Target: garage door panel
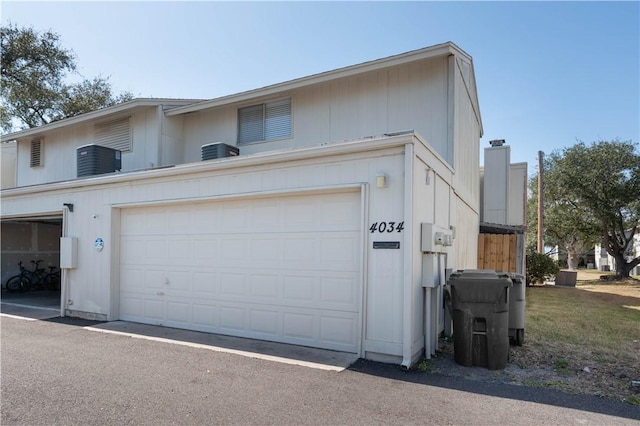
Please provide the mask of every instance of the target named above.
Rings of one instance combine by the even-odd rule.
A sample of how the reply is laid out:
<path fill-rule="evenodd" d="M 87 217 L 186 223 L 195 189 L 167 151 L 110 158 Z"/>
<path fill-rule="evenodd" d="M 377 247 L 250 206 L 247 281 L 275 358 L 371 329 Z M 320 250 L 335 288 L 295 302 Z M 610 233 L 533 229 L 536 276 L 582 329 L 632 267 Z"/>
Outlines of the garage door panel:
<path fill-rule="evenodd" d="M 283 277 L 283 299 L 294 305 L 298 305 L 302 301 L 313 302 L 316 286 L 314 285 L 315 277 L 313 276 L 289 275 Z"/>
<path fill-rule="evenodd" d="M 221 256 L 220 253 L 220 242 L 216 235 L 202 235 L 193 237 L 193 250 L 194 254 L 193 259 L 194 264 L 200 265 L 205 264 L 209 264 L 214 265 L 218 263 Z"/>
<path fill-rule="evenodd" d="M 323 315 L 320 319 L 320 341 L 329 342 L 339 345 L 348 345 L 356 339 L 357 333 L 356 318 L 350 315 L 345 315 L 344 317 L 333 315 Z"/>
<path fill-rule="evenodd" d="M 283 314 L 283 337 L 294 339 L 303 339 L 307 341 L 317 340 L 319 333 L 314 329 L 314 325 L 317 323 L 315 315 L 307 313 L 293 313 L 287 312 Z"/>
<path fill-rule="evenodd" d="M 192 311 L 193 315 L 192 319 L 194 324 L 215 328 L 219 328 L 219 310 L 218 306 L 213 305 L 199 304 L 194 304 Z"/>
<path fill-rule="evenodd" d="M 272 335 L 275 337 L 281 334 L 280 326 L 281 322 L 280 317 L 281 313 L 277 310 L 252 309 L 250 312 L 250 330 L 259 333 L 264 333 Z"/>
<path fill-rule="evenodd" d="M 241 331 L 246 329 L 245 318 L 245 314 L 246 308 L 242 307 L 224 306 L 220 308 L 220 326 L 221 330 L 233 331 L 234 330 L 239 330 Z"/>
<path fill-rule="evenodd" d="M 354 277 L 350 278 L 332 277 L 320 277 L 320 300 L 323 306 L 330 305 L 337 306 L 341 306 L 345 309 L 353 310 L 356 306 L 357 300 L 355 292 L 355 288 Z"/>
<path fill-rule="evenodd" d="M 214 272 L 193 272 L 193 289 L 194 295 L 198 296 L 198 293 L 203 293 L 208 296 L 213 295 L 219 293 L 220 285 L 220 279 L 218 274 Z"/>
<path fill-rule="evenodd" d="M 192 272 L 183 270 L 184 271 L 177 271 L 173 270 L 167 272 L 166 275 L 165 286 L 173 291 L 178 291 L 182 290 L 186 291 L 190 291 L 192 286 L 191 284 L 192 280 Z"/>
<path fill-rule="evenodd" d="M 168 242 L 167 248 L 168 260 L 174 262 L 187 262 L 191 263 L 194 256 L 193 249 L 195 244 L 189 239 L 178 238 L 180 239 L 173 239 Z"/>
<path fill-rule="evenodd" d="M 120 271 L 120 278 L 121 282 L 126 282 L 126 289 L 129 291 L 137 291 L 144 290 L 145 286 L 145 269 L 139 268 L 134 268 L 125 266 L 121 266 Z"/>
<path fill-rule="evenodd" d="M 251 212 L 251 218 L 250 222 L 257 229 L 265 230 L 266 229 L 278 230 L 282 229 L 284 221 L 282 215 L 282 209 L 278 202 L 270 202 L 254 206 Z"/>
<path fill-rule="evenodd" d="M 230 265 L 245 263 L 249 257 L 249 242 L 244 238 L 223 238 L 220 244 L 222 249 L 220 255 L 220 260 L 226 263 L 229 262 L 234 262 Z"/>
<path fill-rule="evenodd" d="M 341 234 L 319 241 L 320 246 L 319 251 L 322 264 L 328 267 L 332 266 L 332 269 L 338 269 L 342 267 L 351 268 L 353 264 L 357 261 L 358 253 L 355 240 L 352 235 L 347 235 Z"/>
<path fill-rule="evenodd" d="M 237 273 L 221 273 L 221 281 L 220 292 L 221 296 L 225 296 L 235 298 L 244 298 L 247 292 L 246 287 L 246 280 L 247 276 L 245 274 Z"/>
<path fill-rule="evenodd" d="M 168 321 L 177 322 L 181 322 L 185 324 L 188 324 L 192 322 L 191 313 L 191 304 L 186 302 L 169 301 L 166 303 L 167 309 L 167 314 L 166 316 Z"/>
<path fill-rule="evenodd" d="M 282 253 L 283 245 L 282 238 L 273 236 L 271 237 L 259 237 L 252 240 L 250 244 L 250 254 L 249 259 L 253 262 L 268 262 L 273 265 L 273 262 L 281 263 L 283 258 Z"/>
<path fill-rule="evenodd" d="M 253 274 L 250 278 L 250 295 L 252 298 L 269 299 L 276 301 L 276 302 L 282 299 L 282 280 L 279 275 Z"/>
<path fill-rule="evenodd" d="M 165 304 L 163 300 L 157 298 L 155 299 L 144 299 L 144 309 L 143 314 L 145 318 L 149 318 L 152 320 L 156 320 L 160 323 L 165 317 Z"/>
<path fill-rule="evenodd" d="M 358 350 L 361 295 L 361 236 L 360 197 L 358 192 L 202 203 L 191 206 L 160 206 L 124 209 L 121 216 L 121 319 L 190 329 L 354 352 Z M 151 225 L 142 219 L 148 215 L 154 218 Z"/>

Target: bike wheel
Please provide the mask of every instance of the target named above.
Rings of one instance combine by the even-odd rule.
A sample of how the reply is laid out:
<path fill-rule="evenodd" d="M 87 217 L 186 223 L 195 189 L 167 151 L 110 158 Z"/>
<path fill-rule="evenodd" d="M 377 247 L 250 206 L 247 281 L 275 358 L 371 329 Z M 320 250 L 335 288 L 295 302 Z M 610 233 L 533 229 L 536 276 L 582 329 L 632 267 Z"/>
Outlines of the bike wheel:
<path fill-rule="evenodd" d="M 28 290 L 31 286 L 31 282 L 27 277 L 21 276 L 14 276 L 7 281 L 6 285 L 7 291 L 14 291 L 23 292 Z"/>
<path fill-rule="evenodd" d="M 44 278 L 45 285 L 48 290 L 60 290 L 60 276 L 54 273 L 55 274 L 49 274 Z"/>

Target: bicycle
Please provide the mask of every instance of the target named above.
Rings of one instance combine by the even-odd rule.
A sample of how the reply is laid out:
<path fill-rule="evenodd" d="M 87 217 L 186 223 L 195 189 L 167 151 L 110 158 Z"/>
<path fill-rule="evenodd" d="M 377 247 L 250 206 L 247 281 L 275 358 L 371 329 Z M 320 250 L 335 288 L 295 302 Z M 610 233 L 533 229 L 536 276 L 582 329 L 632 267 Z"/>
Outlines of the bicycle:
<path fill-rule="evenodd" d="M 9 278 L 6 283 L 6 287 L 7 291 L 17 291 L 22 292 L 26 291 L 31 288 L 31 281 L 30 277 L 31 275 L 31 271 L 28 271 L 23 265 L 21 260 L 18 264 L 20 269 L 20 273 L 19 274 Z"/>
<path fill-rule="evenodd" d="M 30 281 L 31 279 L 31 288 L 28 290 L 42 290 L 45 286 L 45 280 L 47 273 L 45 269 L 39 267 L 39 264 L 44 261 L 40 260 L 30 260 L 33 265 L 33 269 L 29 272 L 31 272 Z"/>
<path fill-rule="evenodd" d="M 45 275 L 44 280 L 45 287 L 49 290 L 60 290 L 61 280 L 61 270 L 54 266 L 49 266 L 49 272 Z"/>
<path fill-rule="evenodd" d="M 32 261 L 33 269 L 29 270 L 24 267 L 21 261 L 18 263 L 20 270 L 19 274 L 8 279 L 6 285 L 7 291 L 16 291 L 23 292 L 33 290 L 60 290 L 61 272 L 56 266 L 49 266 L 49 272 L 39 266 L 42 260 Z"/>
<path fill-rule="evenodd" d="M 60 271 L 54 266 L 49 266 L 49 273 L 44 268 L 40 268 L 39 265 L 43 260 L 32 261 L 33 267 L 30 278 L 31 282 L 31 286 L 30 290 L 56 290 L 60 288 Z"/>

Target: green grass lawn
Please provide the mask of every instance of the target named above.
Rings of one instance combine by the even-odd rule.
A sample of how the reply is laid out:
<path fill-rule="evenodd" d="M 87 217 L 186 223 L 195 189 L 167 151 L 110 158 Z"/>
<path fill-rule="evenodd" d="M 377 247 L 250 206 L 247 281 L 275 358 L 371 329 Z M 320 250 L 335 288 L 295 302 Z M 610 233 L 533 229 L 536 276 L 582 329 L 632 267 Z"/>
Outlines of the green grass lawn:
<path fill-rule="evenodd" d="M 630 382 L 640 380 L 640 283 L 618 282 L 609 281 L 600 283 L 590 280 L 577 283 L 577 287 L 543 286 L 526 288 L 526 313 L 525 344 L 520 353 L 523 358 L 521 362 L 529 367 L 550 367 L 564 377 L 556 386 L 562 389 L 584 389 L 588 392 L 623 400 L 640 406 L 640 396 L 630 388 Z"/>

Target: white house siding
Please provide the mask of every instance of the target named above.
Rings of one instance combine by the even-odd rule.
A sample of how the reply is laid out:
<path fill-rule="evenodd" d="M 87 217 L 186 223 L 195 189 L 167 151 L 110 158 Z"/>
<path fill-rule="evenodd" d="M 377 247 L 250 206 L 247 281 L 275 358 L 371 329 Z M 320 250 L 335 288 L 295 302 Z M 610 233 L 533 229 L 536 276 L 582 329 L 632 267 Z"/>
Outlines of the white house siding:
<path fill-rule="evenodd" d="M 448 249 L 448 266 L 453 268 L 472 267 L 472 263 L 460 262 L 459 246 L 468 244 L 477 233 L 477 214 L 470 208 L 451 213 L 459 201 L 450 185 L 452 170 L 417 137 L 408 135 L 381 139 L 320 147 L 283 153 L 260 154 L 243 158 L 205 162 L 152 171 L 105 176 L 3 192 L 2 218 L 62 211 L 62 203 L 74 203 L 74 211 L 67 214 L 67 235 L 78 238 L 78 268 L 68 270 L 68 290 L 63 296 L 68 313 L 112 320 L 119 318 L 120 286 L 119 282 L 121 213 L 125 209 L 168 204 L 181 208 L 195 203 L 219 201 L 266 194 L 273 196 L 310 191 L 332 192 L 332 188 L 362 188 L 364 204 L 362 253 L 363 281 L 362 308 L 359 312 L 364 323 L 359 351 L 371 359 L 414 360 L 424 342 L 422 272 L 419 231 L 420 222 L 436 223 L 445 229 L 456 222 L 459 230 L 453 247 Z M 403 232 L 370 233 L 372 223 L 397 223 L 407 221 Z M 397 250 L 373 249 L 373 241 L 399 241 L 401 249 Z M 388 176 L 387 188 L 376 187 L 377 175 Z M 475 228 L 473 234 L 460 235 L 461 222 Z M 98 252 L 93 248 L 96 237 L 104 240 L 104 250 Z M 431 181 L 426 183 L 426 170 L 431 170 Z M 413 151 L 420 159 L 405 156 Z"/>
<path fill-rule="evenodd" d="M 357 75 L 301 88 L 262 99 L 200 111 L 186 116 L 184 136 L 185 144 L 184 161 L 199 161 L 201 145 L 215 142 L 222 142 L 236 146 L 237 136 L 237 108 L 273 99 L 292 97 L 292 138 L 240 146 L 241 155 L 271 150 L 303 147 L 380 135 L 384 133 L 412 129 L 422 136 L 449 162 L 453 161 L 451 143 L 447 136 L 448 117 L 447 110 L 441 106 L 447 104 L 448 89 L 446 56 Z"/>
<path fill-rule="evenodd" d="M 184 156 L 184 116 L 172 117 L 164 117 L 163 113 L 162 120 L 162 127 L 161 131 L 162 137 L 160 156 L 159 160 L 159 164 L 165 166 L 165 165 L 180 164 L 185 163 Z"/>
<path fill-rule="evenodd" d="M 522 226 L 526 225 L 526 203 L 528 179 L 527 170 L 527 163 L 512 163 L 510 165 L 509 206 L 508 225 L 518 226 Z"/>
<path fill-rule="evenodd" d="M 16 180 L 16 168 L 17 148 L 17 144 L 14 142 L 8 142 L 6 143 L 1 143 L 1 149 L 0 158 L 1 162 L 0 166 L 0 189 L 15 188 Z"/>
<path fill-rule="evenodd" d="M 413 181 L 412 186 L 413 198 L 413 220 L 416 227 L 413 232 L 411 256 L 412 256 L 412 270 L 408 296 L 411 300 L 411 312 L 408 317 L 411 321 L 411 349 L 405 355 L 415 357 L 425 344 L 425 316 L 434 319 L 432 341 L 442 327 L 443 313 L 441 304 L 434 302 L 442 297 L 442 288 L 424 289 L 423 284 L 441 282 L 436 265 L 439 260 L 445 262 L 445 254 L 423 253 L 421 249 L 421 234 L 420 224 L 424 223 L 433 224 L 443 229 L 450 229 L 452 203 L 454 194 L 451 187 L 452 175 L 452 169 L 436 154 L 422 145 L 415 145 L 415 159 L 413 165 Z M 450 268 L 456 263 L 451 248 L 447 248 L 446 261 Z M 428 290 L 433 298 L 432 302 L 429 306 L 425 306 L 425 294 Z M 428 357 L 434 352 L 432 347 Z"/>
<path fill-rule="evenodd" d="M 93 122 L 84 122 L 79 124 L 47 132 L 43 139 L 42 151 L 43 167 L 30 167 L 30 149 L 31 141 L 38 138 L 37 136 L 25 138 L 18 140 L 17 186 L 24 186 L 69 180 L 77 178 L 77 147 L 93 143 Z M 158 109 L 154 106 L 135 110 L 125 114 L 120 114 L 111 118 L 103 118 L 99 122 L 130 116 L 130 125 L 132 136 L 132 151 L 123 153 L 122 158 L 122 171 L 148 168 L 158 165 L 158 156 L 160 136 L 158 132 L 160 128 L 158 120 L 162 117 L 157 114 Z"/>
<path fill-rule="evenodd" d="M 450 106 L 453 110 L 454 117 L 450 120 L 453 134 L 454 160 L 452 166 L 455 171 L 453 180 L 457 195 L 474 211 L 479 212 L 479 194 L 480 190 L 478 182 L 479 168 L 478 154 L 479 150 L 479 139 L 482 132 L 478 106 L 475 103 L 475 83 L 470 72 L 469 64 L 461 58 L 455 58 L 451 57 L 450 62 L 455 63 L 451 65 L 452 79 L 456 82 L 453 88 L 454 94 Z"/>
<path fill-rule="evenodd" d="M 247 159 L 224 160 L 140 173 L 105 176 L 25 189 L 3 191 L 2 218 L 9 218 L 15 215 L 35 215 L 51 212 L 61 213 L 64 203 L 74 203 L 74 211 L 68 214 L 67 235 L 79 238 L 78 269 L 68 270 L 67 311 L 78 314 L 90 314 L 99 318 L 117 319 L 119 315 L 117 303 L 118 283 L 118 209 L 157 203 L 181 204 L 235 194 L 272 192 L 369 184 L 367 212 L 376 212 L 368 218 L 365 229 L 374 221 L 401 221 L 404 217 L 404 145 L 386 148 L 375 148 L 372 141 L 357 144 L 365 150 L 342 155 L 331 154 L 331 147 L 317 148 L 317 153 L 327 149 L 327 156 L 284 162 L 278 162 L 279 155 L 260 155 Z M 372 242 L 378 237 L 367 234 L 365 256 L 367 256 L 367 335 L 384 344 L 370 347 L 371 352 L 399 354 L 403 339 L 402 335 L 403 287 L 402 250 L 372 250 Z M 388 176 L 389 188 L 376 188 L 376 177 L 382 172 Z M 105 241 L 104 251 L 98 252 L 92 248 L 97 237 Z M 404 247 L 405 232 L 393 236 Z M 217 167 L 233 161 L 241 167 L 237 168 Z M 412 136 L 405 136 L 407 144 L 417 140 Z M 396 136 L 395 141 L 404 139 Z"/>

